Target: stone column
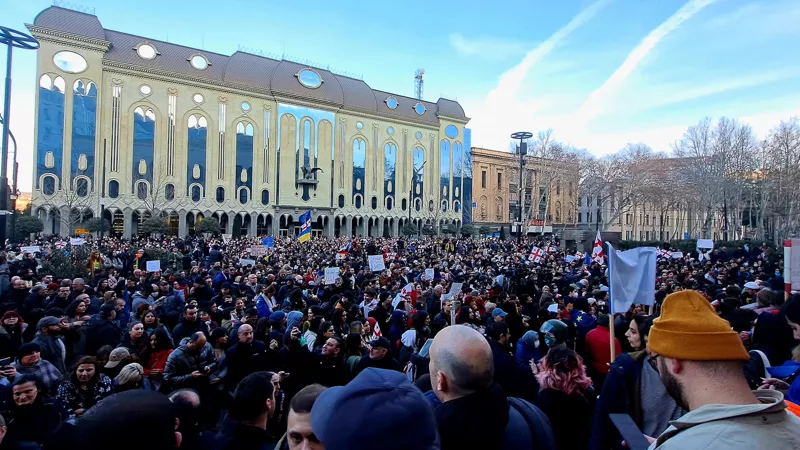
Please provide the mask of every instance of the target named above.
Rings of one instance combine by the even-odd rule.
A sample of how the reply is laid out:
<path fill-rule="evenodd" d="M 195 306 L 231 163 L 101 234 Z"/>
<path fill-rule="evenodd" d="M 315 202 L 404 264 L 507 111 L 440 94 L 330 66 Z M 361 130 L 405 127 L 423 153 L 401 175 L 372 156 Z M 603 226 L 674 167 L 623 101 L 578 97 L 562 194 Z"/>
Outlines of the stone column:
<path fill-rule="evenodd" d="M 178 213 L 179 219 L 178 236 L 182 238 L 187 236 L 188 232 L 187 221 L 186 222 L 187 212 L 185 211 L 179 211 Z"/>
<path fill-rule="evenodd" d="M 352 227 L 351 229 L 353 217 L 349 216 L 345 216 L 344 219 L 344 223 L 343 225 L 344 229 L 342 233 L 341 233 L 343 236 L 352 237 Z"/>
<path fill-rule="evenodd" d="M 251 220 L 248 233 L 250 237 L 253 237 L 257 235 L 257 223 L 259 216 L 259 214 L 254 212 L 249 214 Z"/>
<path fill-rule="evenodd" d="M 133 222 L 132 215 L 133 211 L 127 209 L 123 211 L 124 222 L 123 233 L 123 239 L 129 239 L 132 237 L 135 227 Z"/>
<path fill-rule="evenodd" d="M 393 219 L 392 220 L 392 237 L 397 237 L 400 235 L 399 228 L 399 219 L 395 218 Z"/>

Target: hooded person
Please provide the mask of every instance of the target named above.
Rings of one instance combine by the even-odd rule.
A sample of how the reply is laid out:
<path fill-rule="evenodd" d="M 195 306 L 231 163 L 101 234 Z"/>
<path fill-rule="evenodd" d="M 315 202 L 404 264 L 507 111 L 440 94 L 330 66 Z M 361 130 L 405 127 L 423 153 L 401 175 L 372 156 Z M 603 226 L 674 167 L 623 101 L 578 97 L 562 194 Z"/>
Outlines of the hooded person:
<path fill-rule="evenodd" d="M 670 423 L 670 427 L 658 436 L 651 448 L 662 449 L 702 448 L 707 450 L 738 448 L 791 448 L 797 446 L 797 437 L 800 432 L 800 418 L 788 411 L 783 392 L 775 390 L 751 391 L 742 369 L 742 362 L 750 359 L 738 335 L 724 319 L 719 318 L 706 299 L 696 291 L 685 290 L 671 294 L 665 299 L 660 317 L 654 320 L 650 333 L 648 346 L 655 359 L 662 380 L 668 392 L 688 413 Z"/>
<path fill-rule="evenodd" d="M 295 327 L 300 328 L 302 325 L 303 313 L 299 311 L 290 311 L 286 316 L 286 329 L 288 333 Z"/>
<path fill-rule="evenodd" d="M 524 369 L 530 369 L 530 361 L 538 362 L 543 356 L 540 350 L 540 341 L 539 334 L 535 331 L 527 331 L 520 339 L 517 344 L 515 351 L 515 358 L 518 365 Z"/>

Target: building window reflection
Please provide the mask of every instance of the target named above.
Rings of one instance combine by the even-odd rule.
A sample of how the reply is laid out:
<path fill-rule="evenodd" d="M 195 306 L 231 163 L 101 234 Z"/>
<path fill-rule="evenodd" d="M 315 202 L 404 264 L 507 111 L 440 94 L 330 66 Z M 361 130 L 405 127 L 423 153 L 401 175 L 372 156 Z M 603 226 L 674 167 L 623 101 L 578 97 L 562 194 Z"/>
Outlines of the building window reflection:
<path fill-rule="evenodd" d="M 118 198 L 119 194 L 119 182 L 116 180 L 111 180 L 109 183 L 108 191 L 109 195 L 110 198 L 114 199 Z"/>
<path fill-rule="evenodd" d="M 51 176 L 43 177 L 42 191 L 44 195 L 53 195 L 55 191 L 55 178 Z"/>
<path fill-rule="evenodd" d="M 365 140 L 358 138 L 353 141 L 353 195 L 359 194 L 363 194 L 365 189 L 365 176 L 366 154 L 366 144 Z"/>
<path fill-rule="evenodd" d="M 96 85 L 90 81 L 79 80 L 75 81 L 73 88 L 72 127 L 71 168 L 71 176 L 86 175 L 91 181 L 94 171 L 94 164 L 96 124 L 97 92 Z M 80 162 L 85 158 L 84 165 Z"/>
<path fill-rule="evenodd" d="M 388 143 L 384 145 L 384 196 L 386 197 L 387 209 L 389 209 L 389 203 L 395 195 L 396 185 L 396 174 L 397 152 L 397 146 L 393 143 Z"/>
<path fill-rule="evenodd" d="M 46 74 L 40 77 L 39 84 L 39 97 L 37 131 L 37 185 L 40 175 L 50 173 L 60 178 L 62 165 L 63 151 L 65 83 L 63 78 L 58 76 L 52 77 Z M 48 154 L 52 155 L 52 161 L 46 161 Z M 55 191 L 55 180 L 49 177 L 53 182 L 53 188 Z"/>
<path fill-rule="evenodd" d="M 236 147 L 236 187 L 246 187 L 248 191 L 252 186 L 253 143 L 254 129 L 252 124 L 245 122 L 240 122 L 237 124 Z"/>
<path fill-rule="evenodd" d="M 266 190 L 262 190 L 261 195 L 261 199 L 262 205 L 268 205 L 269 203 L 269 191 L 265 189 Z"/>
<path fill-rule="evenodd" d="M 146 180 L 152 183 L 152 172 L 155 141 L 155 130 L 156 116 L 152 109 L 144 107 L 138 107 L 134 110 L 133 119 L 133 158 L 132 176 L 135 184 L 139 180 Z"/>
<path fill-rule="evenodd" d="M 198 183 L 202 186 L 205 186 L 205 182 L 206 172 L 205 168 L 206 158 L 208 121 L 204 116 L 192 114 L 187 120 L 187 179 L 191 183 Z"/>
<path fill-rule="evenodd" d="M 201 190 L 200 186 L 194 185 L 191 189 L 191 198 L 193 202 L 199 202 L 201 197 Z"/>
<path fill-rule="evenodd" d="M 222 187 L 217 187 L 216 190 L 216 201 L 220 203 L 224 202 L 225 200 L 225 189 Z"/>
<path fill-rule="evenodd" d="M 174 200 L 175 194 L 175 185 L 170 183 L 165 186 L 165 199 L 169 201 Z"/>

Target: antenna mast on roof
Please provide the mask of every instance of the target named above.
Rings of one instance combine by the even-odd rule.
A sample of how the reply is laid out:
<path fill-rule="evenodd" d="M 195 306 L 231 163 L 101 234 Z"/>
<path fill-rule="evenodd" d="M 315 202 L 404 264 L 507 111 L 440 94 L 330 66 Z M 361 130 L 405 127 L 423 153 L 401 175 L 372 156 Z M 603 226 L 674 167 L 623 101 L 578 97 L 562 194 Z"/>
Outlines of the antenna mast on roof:
<path fill-rule="evenodd" d="M 423 79 L 425 71 L 424 69 L 418 69 L 415 73 L 415 96 L 417 100 L 422 100 L 423 95 L 423 91 L 424 79 Z"/>

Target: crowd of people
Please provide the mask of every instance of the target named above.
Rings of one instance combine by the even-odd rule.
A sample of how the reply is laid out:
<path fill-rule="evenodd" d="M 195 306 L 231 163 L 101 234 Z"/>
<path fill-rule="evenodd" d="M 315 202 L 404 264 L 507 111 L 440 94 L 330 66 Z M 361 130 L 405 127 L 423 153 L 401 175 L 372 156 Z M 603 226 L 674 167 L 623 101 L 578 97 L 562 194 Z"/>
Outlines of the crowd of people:
<path fill-rule="evenodd" d="M 53 258 L 78 254 L 71 245 L 46 237 L 0 254 L 0 449 L 57 448 L 308 449 L 616 449 L 628 445 L 610 415 L 627 414 L 653 448 L 800 448 L 800 380 L 800 295 L 783 296 L 782 257 L 765 245 L 659 258 L 654 304 L 633 306 L 625 313 L 610 314 L 607 271 L 603 259 L 589 260 L 540 237 L 520 243 L 492 238 L 365 239 L 361 238 L 311 239 L 276 238 L 267 245 L 259 238 L 137 238 L 129 242 L 106 237 L 75 242 L 91 249 L 80 277 L 68 278 L 46 269 Z M 531 257 L 532 247 L 546 249 L 545 256 Z M 160 255 L 158 265 L 148 264 L 157 251 Z"/>

